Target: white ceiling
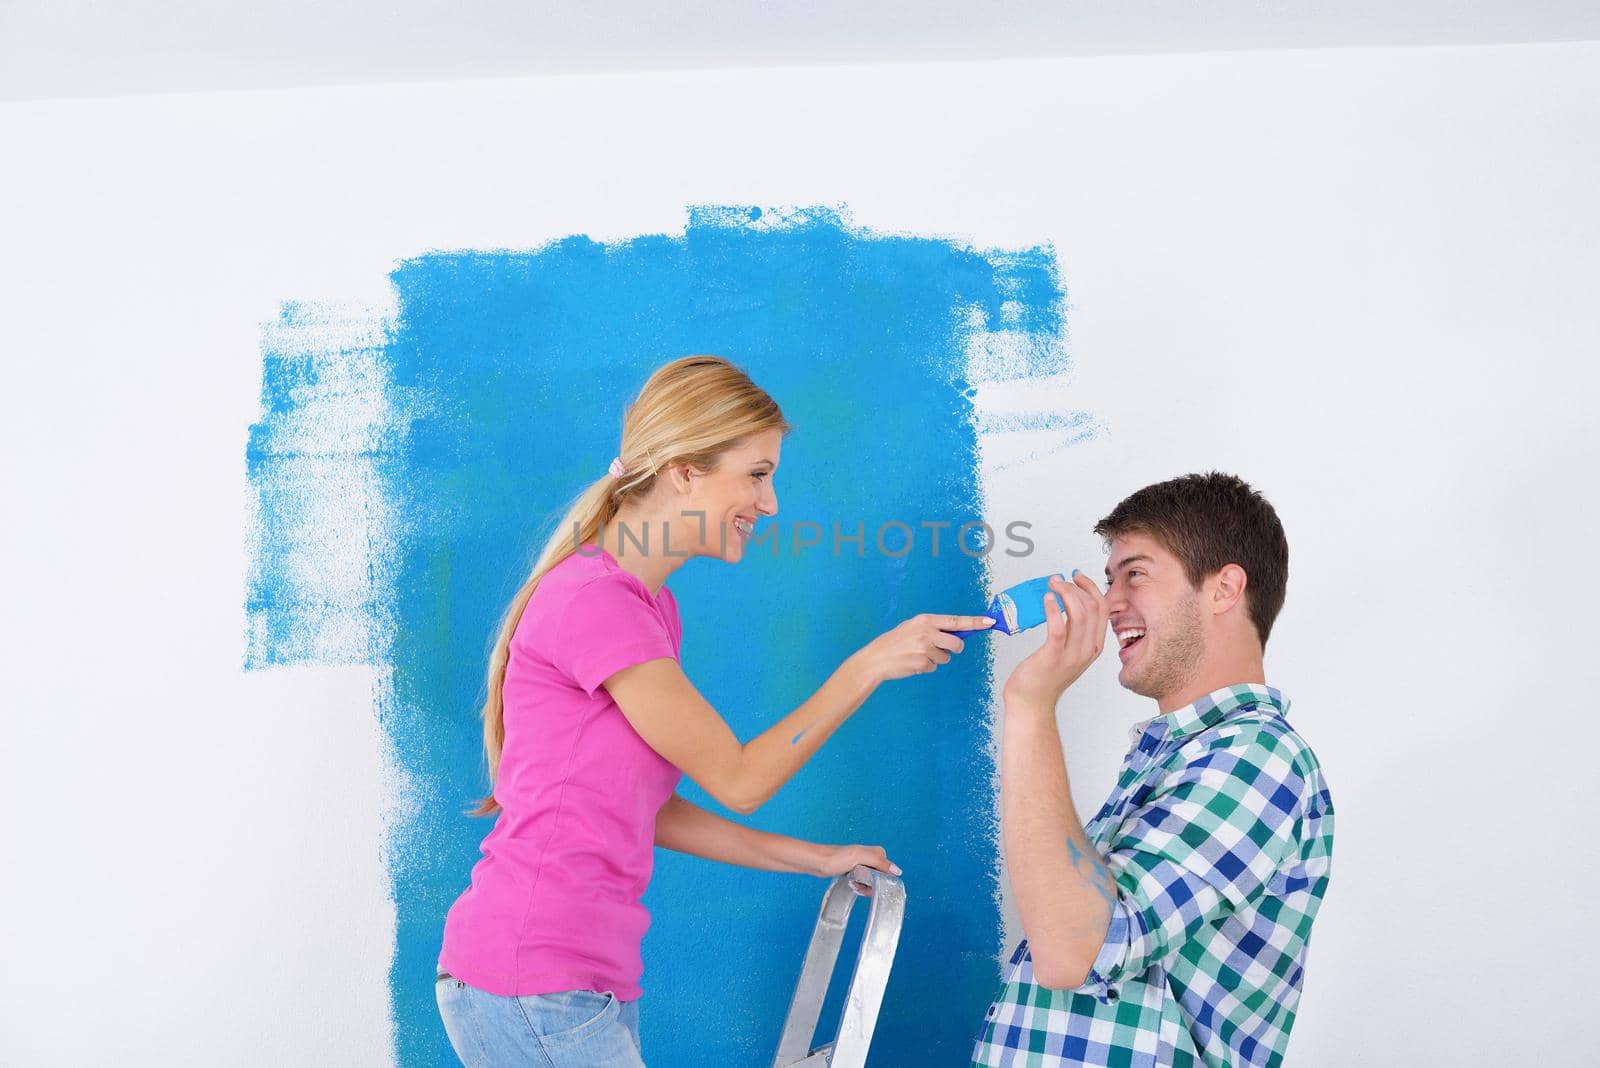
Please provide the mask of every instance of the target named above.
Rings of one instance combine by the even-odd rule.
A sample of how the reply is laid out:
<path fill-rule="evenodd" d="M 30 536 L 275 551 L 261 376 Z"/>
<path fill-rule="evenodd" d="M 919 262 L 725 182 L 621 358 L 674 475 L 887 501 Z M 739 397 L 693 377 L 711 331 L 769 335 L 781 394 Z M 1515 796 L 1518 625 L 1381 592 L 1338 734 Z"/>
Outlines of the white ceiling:
<path fill-rule="evenodd" d="M 1492 43 L 1600 39 L 1600 4 L 1593 0 L 1103 0 L 819 0 L 785 3 L 750 0 L 544 4 L 506 0 L 242 0 L 224 4 L 177 0 L 0 0 L 0 100 L 218 90 L 676 68 L 819 64 L 1297 47 Z"/>

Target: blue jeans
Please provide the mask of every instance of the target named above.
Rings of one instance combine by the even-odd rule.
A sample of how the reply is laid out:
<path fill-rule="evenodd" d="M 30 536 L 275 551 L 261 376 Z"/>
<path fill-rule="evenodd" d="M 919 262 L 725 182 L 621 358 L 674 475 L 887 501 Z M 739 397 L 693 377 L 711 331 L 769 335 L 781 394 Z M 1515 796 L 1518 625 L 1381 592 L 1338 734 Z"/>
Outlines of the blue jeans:
<path fill-rule="evenodd" d="M 638 1001 L 621 1002 L 614 994 L 579 990 L 527 996 L 502 996 L 483 991 L 442 973 L 436 982 L 436 995 L 442 1019 L 454 1051 L 467 1068 L 499 1068 L 503 1066 L 534 1066 L 538 1068 L 644 1068 L 638 1033 Z"/>

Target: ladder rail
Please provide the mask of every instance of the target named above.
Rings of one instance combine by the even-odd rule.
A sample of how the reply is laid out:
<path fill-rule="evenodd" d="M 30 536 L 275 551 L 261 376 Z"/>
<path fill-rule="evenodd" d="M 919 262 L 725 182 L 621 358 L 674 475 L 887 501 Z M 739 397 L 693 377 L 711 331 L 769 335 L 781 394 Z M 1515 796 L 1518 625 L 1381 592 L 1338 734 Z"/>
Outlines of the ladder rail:
<path fill-rule="evenodd" d="M 863 1068 L 886 990 L 901 931 L 905 898 L 903 884 L 892 876 L 883 876 L 889 883 L 875 885 L 866 926 L 845 1002 L 830 1064 L 832 1068 Z"/>
<path fill-rule="evenodd" d="M 802 1065 L 838 1068 L 863 1068 L 886 988 L 904 918 L 905 894 L 903 883 L 893 876 L 860 865 L 847 874 L 836 877 L 825 894 L 790 1005 L 772 1068 L 798 1068 Z M 811 1047 L 852 907 L 857 896 L 869 897 L 871 904 L 835 1040 L 821 1047 Z"/>

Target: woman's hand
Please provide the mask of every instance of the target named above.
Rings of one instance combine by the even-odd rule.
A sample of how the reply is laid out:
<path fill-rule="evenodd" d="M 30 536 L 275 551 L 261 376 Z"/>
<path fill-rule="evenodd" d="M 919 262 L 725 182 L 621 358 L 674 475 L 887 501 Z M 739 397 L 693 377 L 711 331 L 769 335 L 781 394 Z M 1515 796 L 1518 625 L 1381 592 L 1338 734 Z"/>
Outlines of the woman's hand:
<path fill-rule="evenodd" d="M 890 861 L 883 847 L 859 845 L 829 846 L 823 844 L 815 872 L 818 876 L 829 877 L 846 874 L 859 865 L 864 866 L 896 876 L 901 875 L 901 869 Z"/>
<path fill-rule="evenodd" d="M 981 630 L 993 626 L 994 620 L 985 616 L 968 616 L 923 614 L 910 618 L 867 644 L 856 654 L 868 668 L 876 682 L 882 682 L 934 671 L 964 649 L 964 642 L 949 631 Z"/>

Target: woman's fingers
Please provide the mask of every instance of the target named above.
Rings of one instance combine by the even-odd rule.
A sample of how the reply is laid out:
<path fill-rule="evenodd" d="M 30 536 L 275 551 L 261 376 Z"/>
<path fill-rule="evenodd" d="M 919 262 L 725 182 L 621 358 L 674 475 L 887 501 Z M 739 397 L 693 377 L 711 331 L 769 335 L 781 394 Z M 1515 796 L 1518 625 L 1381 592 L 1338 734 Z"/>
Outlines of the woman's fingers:
<path fill-rule="evenodd" d="M 962 651 L 965 643 L 962 639 L 941 628 L 945 621 L 956 621 L 963 624 L 959 629 L 974 629 L 965 625 L 976 619 L 993 623 L 985 617 L 938 616 L 925 614 L 907 621 L 907 629 L 915 655 L 922 661 L 921 669 L 924 673 L 933 671 L 939 666 L 948 663 L 953 655 Z"/>
<path fill-rule="evenodd" d="M 858 867 L 864 867 L 898 877 L 902 874 L 900 867 L 891 861 L 882 846 L 848 845 L 828 847 L 829 854 L 818 874 L 851 876 Z M 863 895 L 871 892 L 871 885 L 852 878 L 852 882 Z"/>
<path fill-rule="evenodd" d="M 856 863 L 890 874 L 898 876 L 902 870 L 889 859 L 883 847 L 873 846 L 856 846 L 858 857 Z"/>
<path fill-rule="evenodd" d="M 945 631 L 965 631 L 986 629 L 994 625 L 995 620 L 988 616 L 942 615 L 927 614 L 916 618 L 930 622 L 939 629 Z"/>

